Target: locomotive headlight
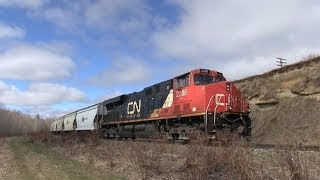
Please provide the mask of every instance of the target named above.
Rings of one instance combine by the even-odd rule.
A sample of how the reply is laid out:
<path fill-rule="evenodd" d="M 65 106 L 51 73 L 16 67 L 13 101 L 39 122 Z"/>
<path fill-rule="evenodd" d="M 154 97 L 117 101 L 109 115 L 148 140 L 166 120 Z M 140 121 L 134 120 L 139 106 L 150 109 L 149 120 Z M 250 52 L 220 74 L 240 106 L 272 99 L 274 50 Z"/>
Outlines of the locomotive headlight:
<path fill-rule="evenodd" d="M 226 85 L 226 90 L 229 91 L 230 91 L 230 84 L 228 82 Z"/>

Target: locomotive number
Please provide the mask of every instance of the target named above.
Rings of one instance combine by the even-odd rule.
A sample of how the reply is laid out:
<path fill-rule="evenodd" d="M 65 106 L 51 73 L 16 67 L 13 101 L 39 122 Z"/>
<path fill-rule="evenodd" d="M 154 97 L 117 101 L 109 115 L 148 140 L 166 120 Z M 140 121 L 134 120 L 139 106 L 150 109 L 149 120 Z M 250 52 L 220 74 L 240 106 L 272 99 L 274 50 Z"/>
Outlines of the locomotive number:
<path fill-rule="evenodd" d="M 176 97 L 178 98 L 179 97 L 187 96 L 188 92 L 187 93 L 187 89 L 184 89 L 180 91 L 177 91 Z"/>

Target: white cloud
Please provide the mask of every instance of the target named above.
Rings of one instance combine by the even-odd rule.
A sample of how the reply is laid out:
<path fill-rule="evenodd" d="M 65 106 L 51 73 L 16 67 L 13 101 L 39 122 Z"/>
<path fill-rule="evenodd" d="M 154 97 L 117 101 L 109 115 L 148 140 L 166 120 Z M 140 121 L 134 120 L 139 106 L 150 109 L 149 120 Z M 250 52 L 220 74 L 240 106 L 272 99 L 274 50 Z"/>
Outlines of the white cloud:
<path fill-rule="evenodd" d="M 76 27 L 74 27 L 77 22 L 77 20 L 79 20 L 72 11 L 72 9 L 68 9 L 56 8 L 55 7 L 51 8 L 43 9 L 38 15 L 43 17 L 49 21 L 65 29 L 73 29 Z"/>
<path fill-rule="evenodd" d="M 40 105 L 42 106 L 32 106 L 24 107 L 22 108 L 22 112 L 29 114 L 33 116 L 39 114 L 41 118 L 57 118 L 67 114 L 74 111 L 76 109 L 60 108 L 54 108 L 50 106 L 44 105 Z"/>
<path fill-rule="evenodd" d="M 147 25 L 148 18 L 148 9 L 143 0 L 130 0 L 132 1 L 122 0 L 113 1 L 111 0 L 97 0 L 99 1 L 87 3 L 85 10 L 85 17 L 87 25 L 93 25 L 96 27 L 106 28 L 110 28 L 114 30 L 119 30 L 123 32 L 130 31 L 134 31 L 139 30 L 143 28 Z"/>
<path fill-rule="evenodd" d="M 93 1 L 89 0 L 83 0 L 78 2 L 68 1 L 62 1 L 58 3 L 51 3 L 41 8 L 28 10 L 27 15 L 32 18 L 42 21 L 46 21 L 55 25 L 57 29 L 57 34 L 70 34 L 76 36 L 87 43 L 100 48 L 109 49 L 114 48 L 118 49 L 124 46 L 142 49 L 150 45 L 147 44 L 150 34 L 150 26 L 156 26 L 156 23 L 160 23 L 160 17 L 155 20 L 152 18 L 151 11 L 146 0 L 119 0 L 115 1 L 109 0 L 97 0 Z"/>
<path fill-rule="evenodd" d="M 75 65 L 72 59 L 68 56 L 64 54 L 62 50 L 49 48 L 49 45 L 18 45 L 11 47 L 0 53 L 0 78 L 4 79 L 23 80 L 53 80 L 70 77 L 73 69 Z M 54 45 L 53 47 L 59 47 Z"/>
<path fill-rule="evenodd" d="M 83 102 L 87 100 L 85 93 L 75 88 L 63 86 L 63 85 L 48 83 L 36 83 L 32 84 L 24 91 L 19 89 L 13 85 L 9 85 L 2 81 L 0 81 L 0 103 L 7 105 L 26 106 L 41 106 L 50 105 L 67 101 L 72 102 Z"/>
<path fill-rule="evenodd" d="M 106 100 L 119 96 L 123 94 L 125 94 L 120 91 L 109 91 L 107 92 L 102 96 L 97 97 L 92 104 L 93 104 L 105 101 Z"/>
<path fill-rule="evenodd" d="M 151 74 L 150 69 L 147 64 L 140 60 L 132 57 L 124 56 L 125 57 L 121 57 L 114 60 L 112 66 L 108 68 L 97 76 L 96 76 L 90 80 L 90 82 L 96 85 L 104 86 L 123 85 L 132 84 L 144 81 L 148 79 Z"/>
<path fill-rule="evenodd" d="M 43 105 L 21 106 L 15 107 L 17 106 L 7 106 L 12 108 L 13 109 L 19 109 L 28 114 L 30 114 L 34 116 L 38 114 L 42 117 L 49 118 L 55 118 L 60 117 L 67 114 L 83 108 L 91 105 L 94 104 L 102 102 L 108 99 L 116 97 L 123 94 L 119 91 L 111 91 L 107 90 L 109 91 L 105 91 L 104 95 L 98 97 L 93 100 L 83 102 L 82 100 L 74 102 L 68 103 L 61 103 L 60 101 L 59 105 L 53 104 L 55 105 Z M 0 82 L 0 88 L 1 86 L 1 80 Z M 1 105 L 1 100 L 0 103 Z"/>
<path fill-rule="evenodd" d="M 286 57 L 290 63 L 295 62 L 298 57 L 304 56 L 308 53 L 318 52 L 320 49 L 320 39 L 315 38 L 320 30 L 319 11 L 320 3 L 316 1 L 308 1 L 290 0 L 278 1 L 274 0 L 262 2 L 246 0 L 240 1 L 235 0 L 225 1 L 213 1 L 209 0 L 191 1 L 181 1 L 176 1 L 176 3 L 182 10 L 177 24 L 167 29 L 162 29 L 153 35 L 152 40 L 155 46 L 155 51 L 162 57 L 166 57 L 180 60 L 182 66 L 189 64 L 195 67 L 207 67 L 224 71 L 232 79 L 263 72 L 264 71 L 275 67 L 275 57 L 280 56 Z"/>
<path fill-rule="evenodd" d="M 42 6 L 48 2 L 48 0 L 0 0 L 0 6 L 11 7 L 30 8 L 33 9 L 35 8 L 38 8 Z"/>
<path fill-rule="evenodd" d="M 121 32 L 126 34 L 132 32 L 137 32 L 146 28 L 151 19 L 148 11 L 148 7 L 143 0 L 119 0 L 115 1 L 111 0 L 98 0 L 94 1 L 88 0 L 83 0 L 76 3 L 69 1 L 62 1 L 60 5 L 51 4 L 50 6 L 46 6 L 40 9 L 36 9 L 28 11 L 28 14 L 39 19 L 44 19 L 60 27 L 73 33 L 77 32 L 77 33 L 86 31 L 90 34 L 92 30 L 102 32 L 108 31 L 109 32 Z"/>
<path fill-rule="evenodd" d="M 1 23 L 0 24 L 0 39 L 3 38 L 21 38 L 25 36 L 25 31 L 21 28 L 16 26 L 12 26 Z"/>

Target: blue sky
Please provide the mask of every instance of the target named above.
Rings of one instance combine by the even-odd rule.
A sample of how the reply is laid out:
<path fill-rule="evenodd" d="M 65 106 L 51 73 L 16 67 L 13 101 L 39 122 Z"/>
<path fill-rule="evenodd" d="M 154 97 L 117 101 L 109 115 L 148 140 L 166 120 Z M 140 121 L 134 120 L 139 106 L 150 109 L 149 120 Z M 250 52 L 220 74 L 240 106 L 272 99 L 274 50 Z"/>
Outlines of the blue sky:
<path fill-rule="evenodd" d="M 241 1 L 233 0 L 222 1 L 200 0 L 195 1 L 173 0 L 156 1 L 146 0 L 82 0 L 78 1 L 60 0 L 0 0 L 0 103 L 11 109 L 15 109 L 34 114 L 39 113 L 43 116 L 58 116 L 76 109 L 122 94 L 140 90 L 145 87 L 199 67 L 215 69 L 224 73 L 229 80 L 239 79 L 251 75 L 262 73 L 276 67 L 275 57 L 285 57 L 290 64 L 296 62 L 311 54 L 319 54 L 320 46 L 320 39 L 318 33 L 320 29 L 320 2 L 313 0 L 302 1 L 292 0 L 259 2 L 248 0 Z"/>

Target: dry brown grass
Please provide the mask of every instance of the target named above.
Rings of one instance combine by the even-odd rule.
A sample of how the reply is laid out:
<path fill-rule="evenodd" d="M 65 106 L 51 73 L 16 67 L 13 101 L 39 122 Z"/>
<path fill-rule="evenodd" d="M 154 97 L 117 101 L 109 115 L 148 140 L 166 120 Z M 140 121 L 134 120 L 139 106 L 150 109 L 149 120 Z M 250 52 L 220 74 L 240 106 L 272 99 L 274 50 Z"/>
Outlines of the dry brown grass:
<path fill-rule="evenodd" d="M 0 137 L 0 147 L 4 145 L 6 142 L 6 137 Z"/>
<path fill-rule="evenodd" d="M 28 134 L 29 140 L 29 141 L 33 142 L 40 141 L 45 143 L 49 141 L 50 138 L 51 140 L 51 136 L 50 132 L 46 131 L 41 131 L 43 132 L 39 132 L 35 133 L 37 132 L 30 133 Z"/>
<path fill-rule="evenodd" d="M 256 163 L 253 162 L 253 159 L 250 155 L 249 149 L 240 148 L 240 147 L 236 145 L 228 146 L 230 147 L 222 146 L 218 147 L 214 146 L 207 146 L 202 143 L 198 144 L 194 144 L 187 147 L 185 166 L 186 176 L 187 179 L 245 179 L 260 179 L 261 170 L 256 168 Z"/>
<path fill-rule="evenodd" d="M 231 179 L 311 179 L 320 175 L 320 170 L 314 169 L 319 166 L 318 155 L 314 156 L 294 149 L 259 150 L 248 148 L 242 148 L 236 145 L 226 146 L 209 146 L 201 141 L 183 145 L 155 142 L 126 141 L 108 140 L 99 139 L 97 136 L 88 134 L 84 141 L 78 141 L 74 135 L 70 134 L 63 137 L 60 135 L 56 136 L 50 135 L 46 137 L 34 139 L 34 142 L 40 142 L 45 139 L 44 143 L 48 145 L 63 155 L 71 157 L 76 160 L 89 164 L 111 174 L 116 175 L 124 176 L 129 179 Z M 313 172 L 312 177 L 309 172 Z"/>
<path fill-rule="evenodd" d="M 285 150 L 283 153 L 284 160 L 283 163 L 283 168 L 287 170 L 285 174 L 283 175 L 286 177 L 293 180 L 305 180 L 310 179 L 308 169 L 309 171 L 308 163 L 307 165 L 306 157 L 300 152 L 296 150 Z"/>

